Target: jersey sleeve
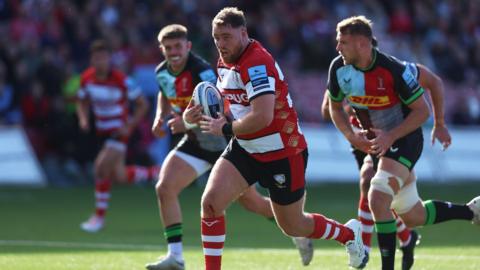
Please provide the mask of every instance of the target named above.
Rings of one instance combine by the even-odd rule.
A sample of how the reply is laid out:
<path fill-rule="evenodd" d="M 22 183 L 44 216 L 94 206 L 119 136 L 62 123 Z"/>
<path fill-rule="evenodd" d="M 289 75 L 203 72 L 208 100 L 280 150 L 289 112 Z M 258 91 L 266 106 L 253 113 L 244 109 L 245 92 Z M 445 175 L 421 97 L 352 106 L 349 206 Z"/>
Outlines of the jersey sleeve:
<path fill-rule="evenodd" d="M 424 89 L 420 85 L 418 81 L 419 73 L 418 67 L 413 63 L 407 62 L 403 62 L 399 70 L 399 74 L 397 79 L 395 88 L 401 101 L 406 105 L 409 105 L 423 95 Z"/>
<path fill-rule="evenodd" d="M 345 96 L 343 92 L 342 92 L 338 83 L 336 72 L 337 69 L 335 63 L 336 63 L 336 59 L 335 58 L 330 65 L 328 73 L 327 85 L 327 89 L 329 96 L 332 100 L 336 102 L 342 102 Z"/>
<path fill-rule="evenodd" d="M 201 81 L 206 81 L 210 82 L 214 84 L 217 82 L 217 77 L 213 69 L 209 67 L 207 67 L 207 68 L 201 71 L 200 71 L 198 75 Z"/>
<path fill-rule="evenodd" d="M 141 96 L 142 95 L 142 91 L 138 84 L 136 83 L 134 79 L 130 77 L 126 77 L 124 82 L 127 90 L 127 95 L 129 100 L 134 100 Z"/>
<path fill-rule="evenodd" d="M 245 87 L 249 101 L 257 97 L 264 94 L 275 94 L 275 88 L 276 80 L 279 79 L 273 60 L 268 59 L 265 57 L 259 57 L 245 63 L 240 69 L 240 73 L 242 81 Z"/>

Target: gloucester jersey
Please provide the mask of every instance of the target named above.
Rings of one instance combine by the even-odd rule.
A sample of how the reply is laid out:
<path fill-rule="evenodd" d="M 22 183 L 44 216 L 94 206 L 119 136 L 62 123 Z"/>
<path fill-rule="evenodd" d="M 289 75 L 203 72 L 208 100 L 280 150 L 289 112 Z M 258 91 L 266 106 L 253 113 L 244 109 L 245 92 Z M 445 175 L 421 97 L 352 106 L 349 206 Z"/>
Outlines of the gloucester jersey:
<path fill-rule="evenodd" d="M 367 69 L 363 70 L 351 65 L 345 65 L 340 55 L 333 60 L 330 66 L 327 86 L 330 97 L 333 101 L 339 102 L 346 98 L 349 104 L 354 110 L 356 115 L 364 129 L 369 129 L 373 127 L 388 131 L 399 125 L 411 111 L 407 106 L 423 96 L 424 90 L 419 84 L 418 79 L 419 73 L 418 68 L 414 63 L 402 62 L 392 56 L 387 55 L 375 49 L 373 49 L 373 62 Z"/>
<path fill-rule="evenodd" d="M 174 74 L 168 67 L 167 61 L 164 61 L 158 65 L 155 71 L 156 73 L 156 80 L 160 90 L 162 93 L 168 100 L 174 112 L 181 115 L 185 110 L 191 99 L 195 86 L 202 81 L 216 82 L 217 77 L 211 66 L 204 60 L 195 54 L 190 52 L 188 58 L 185 68 L 180 73 Z M 201 148 L 210 151 L 222 151 L 226 146 L 226 142 L 225 138 L 203 133 L 201 132 L 200 128 L 196 127 L 187 131 L 188 139 L 198 143 Z"/>
<path fill-rule="evenodd" d="M 235 64 L 226 64 L 220 58 L 218 64 L 218 77 L 217 86 L 222 92 L 229 105 L 230 111 L 235 119 L 240 119 L 251 111 L 251 100 L 265 94 L 275 94 L 274 120 L 268 126 L 254 133 L 236 136 L 239 145 L 248 152 L 251 156 L 260 161 L 273 161 L 298 154 L 307 148 L 305 139 L 299 127 L 297 114 L 293 106 L 288 90 L 288 86 L 280 68 L 273 58 L 259 42 L 252 40 Z"/>
<path fill-rule="evenodd" d="M 87 100 L 91 102 L 93 111 L 95 118 L 95 123 L 97 134 L 106 136 L 111 135 L 120 128 L 126 125 L 129 111 L 128 110 L 129 101 L 134 100 L 142 95 L 141 89 L 130 79 L 124 74 L 118 70 L 112 69 L 105 80 L 101 80 L 96 77 L 94 68 L 90 67 L 81 74 L 80 88 L 77 94 L 79 99 Z"/>

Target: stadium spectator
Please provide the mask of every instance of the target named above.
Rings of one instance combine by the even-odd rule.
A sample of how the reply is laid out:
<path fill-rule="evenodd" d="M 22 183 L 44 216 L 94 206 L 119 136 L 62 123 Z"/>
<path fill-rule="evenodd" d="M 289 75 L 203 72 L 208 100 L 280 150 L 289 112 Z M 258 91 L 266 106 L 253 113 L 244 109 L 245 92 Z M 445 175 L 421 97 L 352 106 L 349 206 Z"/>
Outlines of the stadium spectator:
<path fill-rule="evenodd" d="M 340 55 L 333 60 L 330 66 L 328 85 L 331 118 L 339 130 L 355 148 L 368 153 L 377 169 L 371 181 L 368 195 L 369 207 L 373 215 L 381 256 L 383 270 L 394 269 L 397 224 L 391 209 L 399 215 L 408 227 L 430 225 L 450 220 L 468 220 L 480 226 L 480 195 L 466 204 L 453 204 L 449 202 L 433 200 L 422 202 L 417 191 L 414 167 L 421 154 L 423 146 L 422 124 L 429 116 L 428 107 L 423 97 L 424 90 L 418 82 L 418 67 L 411 63 L 403 62 L 374 48 L 374 44 L 371 21 L 363 16 L 355 16 L 340 21 L 337 25 L 337 50 Z M 365 132 L 355 132 L 350 125 L 342 104 L 344 98 L 348 101 Z M 442 124 L 441 107 L 435 110 L 436 124 Z M 443 146 L 447 147 L 450 143 L 448 132 L 443 130 Z M 405 269 L 409 269 L 412 265 L 404 265 Z"/>
<path fill-rule="evenodd" d="M 318 214 L 305 213 L 303 208 L 305 200 L 305 173 L 308 156 L 307 144 L 303 135 L 299 129 L 297 115 L 290 98 L 284 76 L 277 63 L 258 41 L 249 38 L 246 27 L 246 20 L 243 12 L 235 8 L 223 8 L 212 20 L 212 35 L 220 57 L 217 66 L 219 77 L 217 84 L 229 103 L 233 121 L 229 123 L 224 115 L 216 119 L 204 115 L 199 123 L 202 131 L 219 136 L 233 136 L 222 155 L 215 163 L 202 197 L 201 228 L 206 270 L 221 270 L 221 260 L 226 233 L 225 212 L 228 205 L 257 182 L 269 190 L 272 208 L 278 225 L 286 235 L 300 237 L 333 239 L 346 246 L 352 268 L 362 268 L 366 265 L 368 258 L 361 239 L 360 223 L 356 220 L 351 220 L 344 225 Z"/>

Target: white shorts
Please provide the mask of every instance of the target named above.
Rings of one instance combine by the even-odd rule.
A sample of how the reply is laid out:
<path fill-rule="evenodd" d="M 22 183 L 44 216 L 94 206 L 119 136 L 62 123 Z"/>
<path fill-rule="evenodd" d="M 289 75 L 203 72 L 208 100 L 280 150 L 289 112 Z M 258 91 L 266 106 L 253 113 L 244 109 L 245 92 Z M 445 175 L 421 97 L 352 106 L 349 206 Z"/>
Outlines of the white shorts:
<path fill-rule="evenodd" d="M 185 153 L 178 150 L 173 150 L 167 155 L 174 155 L 180 158 L 186 162 L 188 164 L 193 167 L 197 174 L 197 176 L 199 176 L 208 171 L 212 166 L 213 165 L 204 160 Z"/>

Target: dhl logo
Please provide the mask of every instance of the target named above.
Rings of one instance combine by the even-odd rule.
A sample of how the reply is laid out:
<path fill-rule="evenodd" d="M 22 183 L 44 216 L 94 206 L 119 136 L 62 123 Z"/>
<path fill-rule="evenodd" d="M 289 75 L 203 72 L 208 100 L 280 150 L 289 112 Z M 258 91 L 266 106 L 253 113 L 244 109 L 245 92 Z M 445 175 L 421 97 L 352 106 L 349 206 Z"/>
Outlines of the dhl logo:
<path fill-rule="evenodd" d="M 388 105 L 390 102 L 390 100 L 388 96 L 350 96 L 348 98 L 351 103 L 361 105 L 372 107 L 379 107 Z"/>
<path fill-rule="evenodd" d="M 179 97 L 171 98 L 170 101 L 173 106 L 177 106 L 181 108 L 185 108 L 187 107 L 189 102 L 190 102 L 191 97 L 189 96 L 187 97 Z"/>

